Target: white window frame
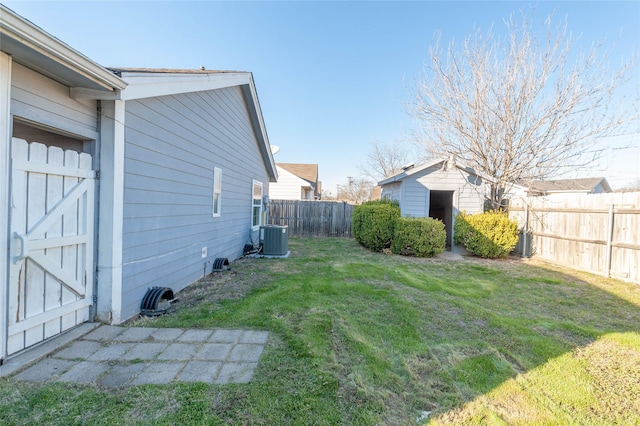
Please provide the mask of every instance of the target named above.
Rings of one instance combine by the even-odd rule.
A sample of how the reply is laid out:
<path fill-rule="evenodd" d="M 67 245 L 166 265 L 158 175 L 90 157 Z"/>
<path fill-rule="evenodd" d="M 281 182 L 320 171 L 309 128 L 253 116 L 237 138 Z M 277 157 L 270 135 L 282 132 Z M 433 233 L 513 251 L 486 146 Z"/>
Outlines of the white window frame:
<path fill-rule="evenodd" d="M 217 167 L 213 167 L 213 188 L 212 213 L 212 217 L 220 217 L 221 215 L 222 176 L 222 170 Z"/>
<path fill-rule="evenodd" d="M 251 224 L 252 230 L 257 230 L 262 224 L 263 201 L 262 203 L 263 196 L 263 183 L 254 179 L 252 182 L 251 203 Z M 258 198 L 255 197 L 256 187 L 260 187 L 260 197 Z M 256 208 L 258 209 L 257 215 L 256 217 Z M 256 224 L 255 220 L 257 216 L 257 222 Z"/>

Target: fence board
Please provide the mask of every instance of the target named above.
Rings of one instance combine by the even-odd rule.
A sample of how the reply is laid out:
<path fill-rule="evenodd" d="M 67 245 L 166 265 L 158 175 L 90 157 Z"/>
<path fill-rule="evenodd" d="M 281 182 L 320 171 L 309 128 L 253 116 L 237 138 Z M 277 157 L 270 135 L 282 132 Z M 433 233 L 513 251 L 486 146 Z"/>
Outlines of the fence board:
<path fill-rule="evenodd" d="M 627 193 L 554 195 L 545 197 L 530 197 L 512 201 L 509 211 L 510 218 L 517 220 L 521 227 L 521 239 L 516 250 L 521 254 L 530 255 L 565 266 L 595 273 L 606 276 L 612 276 L 640 284 L 640 191 Z"/>
<path fill-rule="evenodd" d="M 281 200 L 270 200 L 268 224 L 288 226 L 289 235 L 302 236 L 333 237 L 352 237 L 351 230 L 351 217 L 354 205 L 343 202 L 327 201 Z"/>

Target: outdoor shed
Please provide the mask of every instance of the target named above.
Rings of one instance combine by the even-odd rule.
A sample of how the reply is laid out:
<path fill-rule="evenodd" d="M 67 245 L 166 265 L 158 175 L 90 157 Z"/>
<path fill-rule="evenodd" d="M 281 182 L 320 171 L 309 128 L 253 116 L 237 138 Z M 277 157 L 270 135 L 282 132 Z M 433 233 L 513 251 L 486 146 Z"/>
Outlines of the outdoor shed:
<path fill-rule="evenodd" d="M 235 259 L 242 255 L 245 244 L 257 240 L 259 227 L 264 222 L 263 202 L 269 183 L 277 181 L 277 173 L 251 72 L 192 70 L 106 69 L 0 4 L 0 238 L 7 248 L 0 264 L 0 360 L 89 320 L 118 324 L 138 313 L 143 297 L 150 287 L 170 287 L 175 293 L 211 271 L 215 258 Z"/>
<path fill-rule="evenodd" d="M 453 225 L 456 215 L 462 211 L 472 214 L 483 212 L 486 198 L 486 178 L 482 176 L 471 168 L 453 159 L 436 159 L 417 166 L 411 164 L 404 167 L 403 171 L 377 183 L 381 188 L 381 198 L 399 201 L 402 217 L 432 217 L 443 221 L 447 232 L 447 246 L 453 246 Z"/>

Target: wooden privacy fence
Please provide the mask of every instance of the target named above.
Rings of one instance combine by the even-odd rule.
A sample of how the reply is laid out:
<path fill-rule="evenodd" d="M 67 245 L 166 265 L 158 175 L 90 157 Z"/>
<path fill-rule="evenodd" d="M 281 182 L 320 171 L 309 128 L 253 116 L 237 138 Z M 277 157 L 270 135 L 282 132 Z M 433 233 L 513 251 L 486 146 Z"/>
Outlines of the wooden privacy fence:
<path fill-rule="evenodd" d="M 546 197 L 530 197 L 512 201 L 508 211 L 511 218 L 518 220 L 521 230 L 521 237 L 516 251 L 526 256 L 534 256 L 560 265 L 635 282 L 640 284 L 640 191 L 627 193 L 554 195 Z"/>
<path fill-rule="evenodd" d="M 289 235 L 304 236 L 335 237 L 351 237 L 351 217 L 354 206 L 345 202 L 325 201 L 274 200 L 270 200 L 268 223 L 276 225 L 288 225 Z"/>

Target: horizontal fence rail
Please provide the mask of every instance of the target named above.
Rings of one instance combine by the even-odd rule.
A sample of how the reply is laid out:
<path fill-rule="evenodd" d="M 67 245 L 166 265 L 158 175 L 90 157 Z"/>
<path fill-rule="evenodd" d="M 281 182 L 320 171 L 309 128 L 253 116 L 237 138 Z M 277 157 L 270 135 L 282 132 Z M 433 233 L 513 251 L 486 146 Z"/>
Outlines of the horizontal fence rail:
<path fill-rule="evenodd" d="M 630 192 L 626 193 L 553 195 L 545 197 L 529 197 L 518 200 L 512 200 L 509 210 L 510 217 L 518 221 L 521 229 L 520 238 L 516 251 L 525 256 L 533 256 L 561 265 L 602 275 L 640 283 L 640 192 Z"/>
<path fill-rule="evenodd" d="M 289 235 L 302 236 L 333 237 L 352 237 L 351 230 L 351 217 L 354 206 L 345 202 L 325 201 L 276 200 L 270 200 L 268 223 L 274 225 L 284 225 L 288 226 Z"/>

